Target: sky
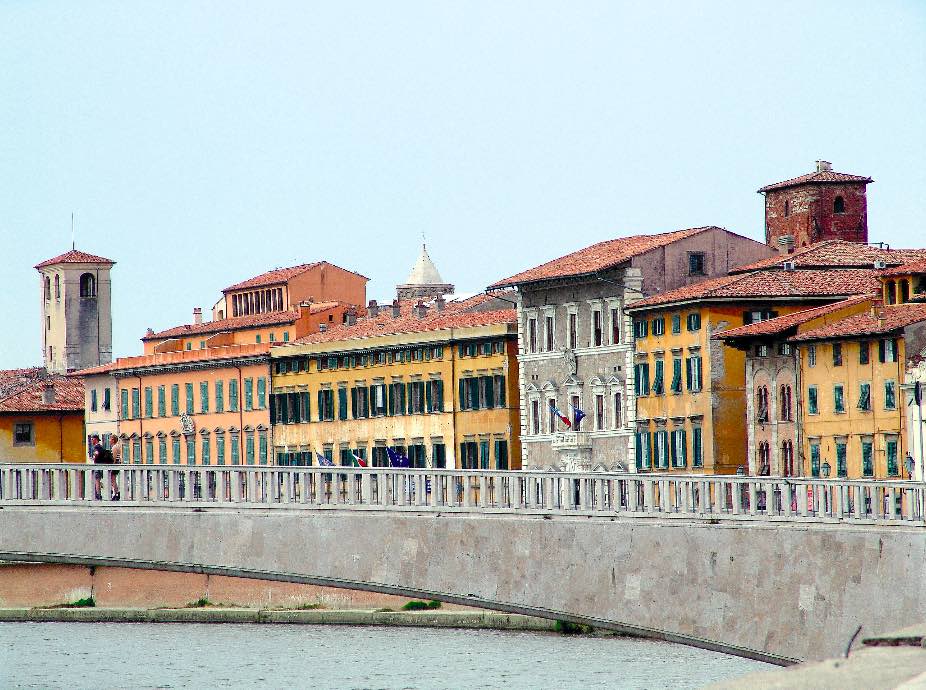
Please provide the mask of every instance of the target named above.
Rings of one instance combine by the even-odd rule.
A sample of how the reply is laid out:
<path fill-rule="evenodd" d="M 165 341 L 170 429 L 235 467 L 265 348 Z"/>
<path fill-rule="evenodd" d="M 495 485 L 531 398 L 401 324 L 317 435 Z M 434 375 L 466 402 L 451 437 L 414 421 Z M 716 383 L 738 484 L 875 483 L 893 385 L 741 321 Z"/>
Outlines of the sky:
<path fill-rule="evenodd" d="M 461 292 L 479 292 L 493 281 L 604 239 L 713 224 L 753 238 L 763 239 L 762 185 L 810 172 L 820 157 L 842 172 L 869 175 L 869 239 L 897 246 L 926 246 L 922 205 L 926 179 L 926 2 L 918 0 L 779 2 L 326 2 L 52 2 L 7 0 L 0 4 L 0 309 L 0 369 L 41 364 L 40 282 L 33 265 L 71 248 L 71 213 L 75 213 L 76 248 L 112 259 L 114 355 L 139 355 L 144 331 L 190 322 L 196 305 L 208 312 L 224 287 L 272 268 L 323 259 L 369 276 L 368 297 L 389 301 L 415 262 L 423 238 L 443 277 Z"/>

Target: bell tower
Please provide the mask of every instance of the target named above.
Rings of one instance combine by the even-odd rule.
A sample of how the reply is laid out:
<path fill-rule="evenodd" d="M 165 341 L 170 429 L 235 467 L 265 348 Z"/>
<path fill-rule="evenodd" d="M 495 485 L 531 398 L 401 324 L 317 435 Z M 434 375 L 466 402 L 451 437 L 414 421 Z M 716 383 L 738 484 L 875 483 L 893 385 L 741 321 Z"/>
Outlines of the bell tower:
<path fill-rule="evenodd" d="M 863 243 L 868 243 L 866 186 L 873 181 L 870 177 L 835 172 L 828 161 L 818 160 L 815 171 L 792 179 L 764 186 L 757 191 L 765 196 L 765 218 L 766 242 L 783 253 L 820 241 L 835 239 Z"/>
<path fill-rule="evenodd" d="M 65 373 L 112 362 L 112 328 L 110 271 L 115 261 L 73 249 L 63 254 L 35 265 L 40 275 L 43 357 L 46 370 L 51 373 Z"/>

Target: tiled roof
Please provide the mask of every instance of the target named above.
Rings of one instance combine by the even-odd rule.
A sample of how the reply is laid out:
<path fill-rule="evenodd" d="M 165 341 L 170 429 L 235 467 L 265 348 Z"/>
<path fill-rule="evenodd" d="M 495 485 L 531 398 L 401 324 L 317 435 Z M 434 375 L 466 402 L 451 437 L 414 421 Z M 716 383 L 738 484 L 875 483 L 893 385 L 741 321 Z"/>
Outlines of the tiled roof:
<path fill-rule="evenodd" d="M 873 299 L 874 295 L 859 295 L 854 297 L 825 305 L 803 310 L 789 314 L 716 333 L 711 338 L 716 339 L 727 339 L 752 338 L 760 336 L 770 336 L 777 335 L 806 322 L 849 307 L 867 302 Z"/>
<path fill-rule="evenodd" d="M 870 310 L 860 314 L 848 317 L 835 323 L 826 325 L 794 336 L 790 340 L 794 342 L 835 339 L 888 334 L 910 324 L 926 320 L 926 304 L 920 303 L 908 303 L 901 305 L 895 305 L 879 309 L 874 316 Z"/>
<path fill-rule="evenodd" d="M 759 193 L 779 189 L 805 184 L 833 184 L 857 182 L 861 182 L 867 184 L 873 181 L 871 177 L 855 175 L 831 171 L 817 171 L 787 180 L 771 184 L 761 187 L 758 191 Z"/>
<path fill-rule="evenodd" d="M 319 261 L 286 268 L 281 268 L 272 270 L 225 288 L 222 293 L 250 288 L 280 284 L 286 282 L 290 279 L 313 268 L 325 265 L 341 268 L 325 261 Z M 349 272 L 368 280 L 367 277 L 347 269 L 341 269 Z"/>
<path fill-rule="evenodd" d="M 91 254 L 74 249 L 72 249 L 56 257 L 43 261 L 35 266 L 36 269 L 58 264 L 75 263 L 103 263 L 111 265 L 115 263 L 113 260 Z"/>
<path fill-rule="evenodd" d="M 78 375 L 83 377 L 126 370 L 194 363 L 208 361 L 217 361 L 268 354 L 270 347 L 270 343 L 251 343 L 194 350 L 185 350 L 147 355 L 119 358 L 112 363 L 75 372 Z"/>
<path fill-rule="evenodd" d="M 724 301 L 732 299 L 806 297 L 845 297 L 876 292 L 880 285 L 876 271 L 864 269 L 833 269 L 829 270 L 764 271 L 726 276 L 693 284 L 647 298 L 628 305 L 628 311 L 683 302 L 700 301 Z"/>
<path fill-rule="evenodd" d="M 178 326 L 155 333 L 145 335 L 142 340 L 147 341 L 207 334 L 258 327 L 295 323 L 299 316 L 298 311 L 283 311 L 235 317 L 198 324 L 187 324 Z"/>
<path fill-rule="evenodd" d="M 881 275 L 886 276 L 901 275 L 926 273 L 926 258 L 922 259 L 924 260 L 916 261 L 883 271 Z M 925 255 L 926 254 L 926 250 L 923 250 Z"/>
<path fill-rule="evenodd" d="M 598 243 L 499 281 L 489 286 L 489 290 L 552 279 L 590 274 L 616 266 L 640 254 L 698 234 L 709 230 L 718 229 L 713 225 L 659 234 L 640 235 L 610 240 Z"/>
<path fill-rule="evenodd" d="M 882 261 L 888 266 L 896 266 L 913 261 L 926 260 L 926 249 L 891 249 L 878 246 L 838 240 L 827 240 L 796 249 L 793 253 L 771 257 L 751 264 L 732 269 L 730 273 L 742 273 L 767 268 L 780 267 L 787 262 L 793 262 L 797 268 L 846 268 L 850 267 L 865 268 L 873 268 L 875 261 Z"/>
<path fill-rule="evenodd" d="M 3 386 L 3 392 L 0 396 L 0 413 L 61 412 L 84 411 L 84 385 L 80 377 L 46 373 L 44 368 L 25 369 L 0 371 L 0 386 Z M 54 403 L 44 403 L 44 390 L 50 385 L 54 390 Z"/>

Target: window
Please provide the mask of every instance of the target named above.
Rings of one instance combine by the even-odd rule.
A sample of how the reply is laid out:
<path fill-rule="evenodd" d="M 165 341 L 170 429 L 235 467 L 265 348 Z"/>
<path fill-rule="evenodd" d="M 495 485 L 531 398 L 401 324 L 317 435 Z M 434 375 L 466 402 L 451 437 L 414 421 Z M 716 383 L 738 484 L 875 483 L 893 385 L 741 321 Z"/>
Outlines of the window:
<path fill-rule="evenodd" d="M 698 392 L 702 390 L 702 360 L 700 356 L 693 356 L 686 359 L 686 381 L 688 390 L 692 392 Z"/>
<path fill-rule="evenodd" d="M 619 344 L 621 341 L 622 320 L 619 308 L 611 308 L 610 312 L 611 320 L 611 344 Z"/>
<path fill-rule="evenodd" d="M 371 406 L 372 416 L 383 416 L 387 414 L 387 399 L 386 384 L 380 383 L 370 387 Z"/>
<path fill-rule="evenodd" d="M 759 357 L 768 357 L 768 344 L 761 344 L 756 347 L 756 355 Z"/>
<path fill-rule="evenodd" d="M 870 351 L 869 342 L 865 341 L 859 343 L 859 365 L 865 365 L 869 364 L 870 355 Z"/>
<path fill-rule="evenodd" d="M 267 432 L 263 431 L 259 433 L 258 442 L 258 460 L 259 464 L 264 465 L 268 464 L 268 439 Z"/>
<path fill-rule="evenodd" d="M 758 445 L 756 462 L 757 466 L 757 473 L 762 476 L 766 476 L 770 474 L 770 447 L 768 441 L 762 441 Z"/>
<path fill-rule="evenodd" d="M 620 429 L 622 422 L 622 407 L 621 392 L 614 392 L 612 395 L 612 429 Z"/>
<path fill-rule="evenodd" d="M 132 404 L 132 418 L 135 419 L 139 418 L 141 414 L 140 392 L 138 388 L 131 388 Z"/>
<path fill-rule="evenodd" d="M 909 301 L 910 293 L 910 285 L 908 279 L 903 279 L 898 282 L 899 292 L 899 303 L 906 303 Z"/>
<path fill-rule="evenodd" d="M 792 421 L 792 389 L 790 385 L 781 385 L 779 391 L 779 412 L 781 421 Z"/>
<path fill-rule="evenodd" d="M 835 443 L 836 450 L 837 477 L 847 477 L 847 470 L 846 451 L 847 447 L 845 441 Z"/>
<path fill-rule="evenodd" d="M 200 401 L 201 413 L 205 414 L 209 412 L 209 386 L 208 381 L 202 381 L 200 384 Z"/>
<path fill-rule="evenodd" d="M 153 417 L 153 391 L 151 387 L 145 387 L 144 392 L 144 407 L 145 417 L 149 418 Z"/>
<path fill-rule="evenodd" d="M 570 349 L 575 349 L 577 346 L 577 313 L 570 313 L 568 316 L 568 344 Z"/>
<path fill-rule="evenodd" d="M 605 414 L 604 398 L 604 394 L 597 394 L 595 397 L 595 429 L 600 431 L 605 429 L 605 422 L 604 418 Z"/>
<path fill-rule="evenodd" d="M 665 331 L 665 317 L 660 317 L 652 320 L 652 334 L 655 336 L 659 336 L 664 335 Z"/>
<path fill-rule="evenodd" d="M 858 409 L 865 411 L 871 411 L 871 406 L 870 383 L 860 383 L 859 388 L 859 397 L 857 405 Z"/>
<path fill-rule="evenodd" d="M 637 471 L 649 469 L 651 465 L 651 455 L 650 436 L 648 432 L 644 431 L 640 431 L 636 433 L 635 454 Z"/>
<path fill-rule="evenodd" d="M 496 469 L 503 470 L 507 470 L 509 465 L 508 454 L 508 440 L 496 439 L 494 443 L 494 450 L 496 466 Z"/>
<path fill-rule="evenodd" d="M 634 338 L 639 339 L 646 338 L 648 334 L 648 321 L 645 319 L 639 319 L 634 321 Z"/>
<path fill-rule="evenodd" d="M 225 465 L 225 438 L 224 433 L 217 433 L 216 438 L 216 455 L 217 465 Z"/>
<path fill-rule="evenodd" d="M 862 473 L 864 477 L 873 477 L 873 473 L 872 440 L 868 439 L 863 439 L 861 442 L 862 468 Z"/>
<path fill-rule="evenodd" d="M 819 443 L 810 443 L 811 477 L 820 477 L 820 448 Z"/>
<path fill-rule="evenodd" d="M 97 392 L 94 388 L 90 392 L 90 412 L 97 412 Z"/>
<path fill-rule="evenodd" d="M 388 388 L 388 415 L 405 415 L 407 407 L 406 402 L 406 388 L 404 383 L 400 382 L 392 382 Z M 466 381 L 472 381 L 475 379 L 469 379 Z M 478 405 L 478 393 L 476 399 Z M 465 408 L 468 409 L 475 409 L 473 408 Z"/>
<path fill-rule="evenodd" d="M 551 314 L 545 317 L 545 349 L 549 352 L 554 351 L 555 347 L 554 338 L 554 318 Z"/>
<path fill-rule="evenodd" d="M 635 387 L 636 395 L 641 396 L 649 395 L 649 364 L 644 362 L 635 364 Z"/>
<path fill-rule="evenodd" d="M 106 411 L 111 410 L 111 392 L 109 388 L 105 388 L 103 391 L 103 398 L 102 409 Z"/>
<path fill-rule="evenodd" d="M 257 409 L 262 410 L 267 408 L 266 396 L 267 382 L 265 377 L 257 377 Z"/>
<path fill-rule="evenodd" d="M 812 415 L 816 415 L 819 413 L 818 406 L 818 390 L 816 385 L 812 385 L 808 387 L 808 414 Z"/>
<path fill-rule="evenodd" d="M 195 437 L 191 435 L 186 437 L 186 448 L 187 456 L 186 460 L 188 465 L 192 465 L 196 464 L 196 448 Z"/>
<path fill-rule="evenodd" d="M 539 401 L 534 399 L 531 403 L 531 433 L 535 435 L 540 434 L 540 424 Z"/>
<path fill-rule="evenodd" d="M 55 299 L 60 299 L 61 294 L 60 287 L 60 276 L 56 274 L 54 279 L 55 291 Z"/>
<path fill-rule="evenodd" d="M 351 388 L 351 404 L 352 416 L 355 420 L 369 417 L 369 389 L 365 386 Z"/>
<path fill-rule="evenodd" d="M 882 363 L 889 363 L 897 361 L 897 343 L 896 339 L 883 339 L 879 341 L 879 361 Z"/>
<path fill-rule="evenodd" d="M 186 403 L 186 413 L 189 415 L 194 414 L 194 388 L 192 383 L 185 383 Z"/>
<path fill-rule="evenodd" d="M 603 342 L 602 325 L 602 314 L 600 309 L 593 309 L 592 314 L 593 346 L 601 346 Z"/>
<path fill-rule="evenodd" d="M 895 282 L 893 281 L 886 281 L 885 284 L 887 295 L 887 304 L 892 305 L 896 303 L 897 299 L 896 295 Z"/>
<path fill-rule="evenodd" d="M 687 466 L 687 446 L 686 431 L 682 428 L 672 430 L 671 441 L 671 448 L 672 466 L 676 468 L 683 468 Z"/>
<path fill-rule="evenodd" d="M 94 274 L 88 273 L 83 273 L 79 279 L 79 293 L 81 298 L 87 299 L 96 298 L 96 287 Z"/>
<path fill-rule="evenodd" d="M 49 277 L 45 277 L 44 282 L 44 297 L 46 301 L 51 301 L 51 281 Z"/>
<path fill-rule="evenodd" d="M 228 400 L 230 412 L 237 412 L 239 407 L 238 400 L 238 379 L 229 379 L 229 393 Z"/>
<path fill-rule="evenodd" d="M 833 343 L 832 348 L 832 356 L 833 366 L 836 367 L 842 366 L 842 343 Z"/>
<path fill-rule="evenodd" d="M 252 411 L 254 408 L 254 382 L 252 378 L 246 378 L 243 380 L 244 398 L 244 411 Z"/>
<path fill-rule="evenodd" d="M 653 440 L 654 460 L 654 467 L 661 469 L 667 469 L 669 461 L 668 431 L 655 431 Z"/>
<path fill-rule="evenodd" d="M 240 447 L 239 434 L 231 434 L 229 446 L 230 446 L 231 465 L 240 465 Z"/>
<path fill-rule="evenodd" d="M 792 354 L 792 348 L 791 344 L 787 343 L 780 343 L 778 347 L 778 354 L 784 356 L 788 356 Z"/>
<path fill-rule="evenodd" d="M 756 420 L 760 423 L 767 423 L 769 420 L 769 404 L 768 391 L 767 387 L 763 385 L 758 387 L 756 391 Z"/>
<path fill-rule="evenodd" d="M 892 380 L 887 380 L 884 384 L 885 388 L 884 407 L 887 410 L 892 410 L 896 409 L 896 383 Z"/>
<path fill-rule="evenodd" d="M 20 422 L 14 424 L 13 446 L 31 446 L 35 444 L 33 422 Z"/>
<path fill-rule="evenodd" d="M 159 464 L 167 464 L 167 444 L 165 438 L 160 438 L 158 442 L 158 460 Z"/>
<path fill-rule="evenodd" d="M 203 434 L 201 437 L 201 463 L 204 465 L 211 465 L 211 442 L 209 434 Z"/>
<path fill-rule="evenodd" d="M 334 392 L 330 389 L 322 389 L 318 391 L 318 421 L 333 421 L 335 412 L 334 407 Z"/>
<path fill-rule="evenodd" d="M 783 476 L 790 477 L 795 475 L 794 466 L 794 457 L 793 442 L 790 440 L 784 440 L 781 445 L 781 464 Z"/>
<path fill-rule="evenodd" d="M 776 311 L 770 310 L 755 310 L 751 311 L 743 311 L 743 322 L 745 326 L 753 323 L 757 323 L 774 318 L 778 315 Z"/>
<path fill-rule="evenodd" d="M 790 209 L 789 200 L 785 200 L 784 203 L 783 213 L 784 217 L 788 217 L 790 214 Z"/>
<path fill-rule="evenodd" d="M 460 464 L 462 469 L 477 469 L 479 464 L 479 444 L 473 441 L 469 441 L 467 442 L 462 442 L 461 445 Z"/>
<path fill-rule="evenodd" d="M 554 433 L 557 428 L 557 422 L 563 422 L 556 412 L 556 400 L 552 398 L 548 400 L 547 410 L 549 415 L 548 420 L 548 429 L 549 433 Z"/>
<path fill-rule="evenodd" d="M 816 363 L 816 345 L 809 345 L 807 349 L 807 353 L 808 367 L 815 367 Z"/>
<path fill-rule="evenodd" d="M 255 460 L 255 444 L 253 432 L 247 432 L 245 438 L 245 446 L 246 464 L 253 465 Z"/>
<path fill-rule="evenodd" d="M 181 464 L 181 446 L 179 438 L 172 438 L 172 460 L 173 464 Z"/>
<path fill-rule="evenodd" d="M 682 391 L 682 359 L 679 357 L 674 357 L 672 362 L 673 368 L 672 378 L 670 386 L 670 391 L 674 394 L 680 394 Z"/>
<path fill-rule="evenodd" d="M 688 255 L 689 271 L 689 275 L 694 276 L 701 276 L 705 275 L 705 254 L 702 252 L 689 252 Z"/>
<path fill-rule="evenodd" d="M 671 316 L 672 326 L 672 334 L 679 334 L 681 331 L 681 314 L 675 314 Z"/>
<path fill-rule="evenodd" d="M 120 418 L 123 419 L 129 419 L 129 394 L 128 389 L 121 389 L 120 392 L 121 411 Z"/>
<path fill-rule="evenodd" d="M 687 316 L 687 330 L 690 332 L 698 331 L 701 327 L 701 315 L 697 312 L 693 312 Z"/>
<path fill-rule="evenodd" d="M 845 206 L 844 197 L 837 195 L 834 200 L 833 209 L 834 213 L 841 214 L 845 212 Z"/>
<path fill-rule="evenodd" d="M 529 352 L 533 353 L 537 352 L 537 322 L 535 318 L 528 318 L 528 338 Z"/>
<path fill-rule="evenodd" d="M 702 435 L 702 427 L 694 427 L 692 430 L 692 461 L 693 467 L 703 467 Z"/>
<path fill-rule="evenodd" d="M 834 413 L 845 413 L 844 398 L 844 388 L 842 384 L 836 384 L 834 387 Z"/>
<path fill-rule="evenodd" d="M 886 463 L 888 476 L 895 477 L 899 475 L 897 459 L 897 455 L 898 443 L 896 438 L 889 438 L 885 441 Z"/>
<path fill-rule="evenodd" d="M 664 361 L 661 359 L 656 359 L 655 364 L 652 386 L 652 391 L 654 395 L 662 395 L 664 392 Z"/>
<path fill-rule="evenodd" d="M 179 384 L 171 384 L 171 413 L 173 416 L 177 416 L 180 414 L 179 409 Z"/>
<path fill-rule="evenodd" d="M 162 386 L 158 386 L 157 393 L 157 401 L 158 417 L 166 417 L 166 391 L 165 386 L 161 385 Z"/>
<path fill-rule="evenodd" d="M 224 383 L 221 379 L 214 382 L 215 402 L 215 409 L 216 413 L 224 413 Z"/>
<path fill-rule="evenodd" d="M 413 381 L 408 384 L 408 394 L 409 414 L 423 414 L 425 411 L 425 383 L 422 381 Z"/>

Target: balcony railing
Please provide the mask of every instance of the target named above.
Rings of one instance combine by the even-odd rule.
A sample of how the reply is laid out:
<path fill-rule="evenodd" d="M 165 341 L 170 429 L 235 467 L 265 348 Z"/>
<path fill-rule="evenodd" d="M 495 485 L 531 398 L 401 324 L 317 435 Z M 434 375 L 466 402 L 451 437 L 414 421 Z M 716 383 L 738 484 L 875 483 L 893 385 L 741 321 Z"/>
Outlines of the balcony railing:
<path fill-rule="evenodd" d="M 80 464 L 38 465 L 0 464 L 0 506 L 31 505 L 104 506 L 120 509 L 136 507 L 220 507 L 306 509 L 336 509 L 547 514 L 704 519 L 710 520 L 831 521 L 925 525 L 926 484 L 921 482 L 757 477 L 722 475 L 677 475 L 608 473 L 324 467 L 134 465 L 105 466 Z"/>

